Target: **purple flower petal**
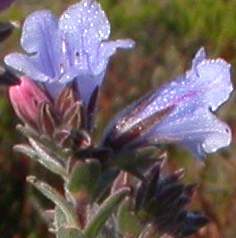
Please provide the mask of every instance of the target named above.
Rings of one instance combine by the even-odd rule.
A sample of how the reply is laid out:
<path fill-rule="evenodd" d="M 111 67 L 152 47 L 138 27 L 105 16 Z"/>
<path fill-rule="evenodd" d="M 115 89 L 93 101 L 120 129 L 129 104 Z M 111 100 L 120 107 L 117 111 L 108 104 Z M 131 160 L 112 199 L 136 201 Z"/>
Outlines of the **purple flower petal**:
<path fill-rule="evenodd" d="M 106 72 L 106 68 L 110 57 L 116 52 L 117 48 L 132 48 L 134 45 L 134 41 L 127 39 L 125 40 L 108 41 L 101 43 L 98 49 L 98 54 L 93 61 L 89 63 L 85 59 L 83 66 L 79 67 L 75 66 L 70 68 L 67 72 L 60 77 L 60 82 L 65 84 L 76 78 L 79 93 L 83 99 L 86 103 L 89 101 L 91 94 L 98 85 L 99 87 L 102 83 Z"/>
<path fill-rule="evenodd" d="M 29 57 L 29 56 L 18 53 L 14 53 L 7 55 L 4 60 L 6 64 L 18 71 L 21 72 L 22 72 L 29 77 L 37 81 L 44 82 L 46 82 L 50 80 L 50 78 L 42 72 L 43 72 L 43 65 L 41 65 L 41 62 L 38 62 L 38 57 L 33 56 Z"/>
<path fill-rule="evenodd" d="M 149 145 L 165 143 L 175 143 L 182 144 L 187 147 L 199 158 L 203 158 L 206 153 L 211 153 L 223 147 L 228 146 L 231 140 L 231 133 L 229 127 L 224 123 L 217 119 L 210 110 L 214 111 L 228 99 L 233 89 L 230 77 L 230 65 L 221 59 L 214 60 L 206 59 L 205 51 L 202 47 L 198 52 L 194 58 L 192 68 L 180 77 L 141 99 L 124 110 L 113 120 L 106 131 L 104 138 L 104 143 L 112 145 L 120 144 L 120 138 L 124 138 L 124 133 L 130 140 L 126 141 L 120 146 L 127 147 L 134 147 L 142 145 Z M 131 134 L 135 132 L 135 136 Z"/>
<path fill-rule="evenodd" d="M 219 59 L 215 60 L 205 60 L 200 63 L 196 68 L 196 73 L 198 77 L 197 78 L 199 85 L 197 83 L 195 87 L 199 87 L 202 91 L 206 90 L 205 95 L 205 97 L 201 100 L 204 104 L 209 106 L 214 111 L 223 103 L 229 98 L 231 92 L 232 92 L 233 88 L 230 77 L 230 65 L 223 60 L 222 59 Z"/>
<path fill-rule="evenodd" d="M 197 52 L 195 55 L 193 60 L 192 61 L 192 68 L 196 68 L 196 66 L 204 60 L 207 59 L 206 51 L 205 51 L 204 47 L 201 47 Z"/>
<path fill-rule="evenodd" d="M 24 23 L 22 35 L 21 40 L 21 44 L 24 50 L 29 54 L 36 54 L 38 58 L 38 62 L 39 62 L 43 65 L 42 72 L 51 78 L 56 78 L 59 74 L 59 65 L 58 61 L 60 58 L 58 44 L 59 44 L 57 36 L 58 34 L 57 29 L 58 25 L 58 21 L 54 15 L 50 11 L 42 10 L 43 11 L 38 11 L 34 13 L 27 17 L 26 21 Z"/>
<path fill-rule="evenodd" d="M 81 88 L 80 92 L 87 103 L 90 96 L 90 92 L 83 96 L 88 89 L 91 92 L 102 83 L 108 62 L 110 57 L 115 53 L 117 48 L 123 48 L 128 49 L 133 47 L 134 45 L 133 41 L 129 40 L 105 41 L 109 38 L 110 32 L 110 24 L 104 12 L 96 1 L 83 0 L 81 2 L 70 7 L 64 12 L 59 21 L 59 28 L 63 38 L 68 47 L 66 53 L 70 63 L 69 64 L 73 72 L 78 71 L 77 78 L 78 88 Z M 61 78 L 61 82 L 67 82 L 71 80 L 68 74 Z"/>
<path fill-rule="evenodd" d="M 21 40 L 22 48 L 26 51 L 27 56 L 11 56 L 5 58 L 5 62 L 10 66 L 18 70 L 37 81 L 42 81 L 53 97 L 57 97 L 60 92 L 66 84 L 75 80 L 83 101 L 87 104 L 92 93 L 96 87 L 101 85 L 104 77 L 109 59 L 116 51 L 117 47 L 127 49 L 134 47 L 134 42 L 130 40 L 126 40 L 108 41 L 110 33 L 110 24 L 105 14 L 100 5 L 94 0 L 83 0 L 79 3 L 71 6 L 63 13 L 59 20 L 53 16 L 50 11 L 39 11 L 32 14 L 25 21 Z"/>
<path fill-rule="evenodd" d="M 217 119 L 211 112 L 201 108 L 198 110 L 186 113 L 183 117 L 171 119 L 167 118 L 157 125 L 153 131 L 151 131 L 149 135 L 146 135 L 146 143 L 156 144 L 167 143 L 177 143 L 181 144 L 190 150 L 197 158 L 201 159 L 205 157 L 206 153 L 212 153 L 216 151 L 220 148 L 226 147 L 230 144 L 231 140 L 231 133 L 230 129 L 227 124 Z"/>
<path fill-rule="evenodd" d="M 113 41 L 102 42 L 98 50 L 98 56 L 96 60 L 93 61 L 95 62 L 91 62 L 93 70 L 95 74 L 99 74 L 102 72 L 104 72 L 107 65 L 110 57 L 114 54 L 115 54 L 118 48 L 129 49 L 133 48 L 135 44 L 133 40 L 127 39 L 123 39 L 119 40 Z"/>
<path fill-rule="evenodd" d="M 28 56 L 23 54 L 16 53 L 12 53 L 12 54 L 7 55 L 4 60 L 7 65 L 9 65 L 16 70 L 20 72 L 22 72 L 30 78 L 42 83 L 46 86 L 47 89 L 52 98 L 56 98 L 58 96 L 65 86 L 65 84 L 63 84 L 58 81 L 52 80 L 52 78 L 43 73 L 45 70 L 45 66 L 42 62 L 37 55 Z"/>
<path fill-rule="evenodd" d="M 103 81 L 105 74 L 106 68 L 109 61 L 110 56 L 111 56 L 116 52 L 117 48 L 131 48 L 134 46 L 134 42 L 131 40 L 119 40 L 115 41 L 110 41 L 102 43 L 99 49 L 98 50 L 98 55 L 97 59 L 92 63 L 95 65 L 91 65 L 90 68 L 94 70 L 90 71 L 81 70 L 81 71 L 77 73 L 77 83 L 79 93 L 86 103 L 88 102 L 92 93 L 96 87 L 101 85 Z M 65 75 L 61 81 L 66 83 L 66 79 L 64 79 L 68 75 Z M 67 79 L 73 77 L 71 76 L 67 78 Z"/>
<path fill-rule="evenodd" d="M 108 20 L 104 12 L 96 1 L 88 0 L 82 0 L 80 3 L 70 6 L 62 15 L 59 21 L 59 27 L 60 31 L 64 34 L 73 57 L 77 56 L 77 54 L 81 54 L 81 57 L 87 57 L 84 55 L 91 56 L 91 53 L 96 56 L 96 50 L 102 40 L 107 40 L 110 34 L 110 25 Z"/>

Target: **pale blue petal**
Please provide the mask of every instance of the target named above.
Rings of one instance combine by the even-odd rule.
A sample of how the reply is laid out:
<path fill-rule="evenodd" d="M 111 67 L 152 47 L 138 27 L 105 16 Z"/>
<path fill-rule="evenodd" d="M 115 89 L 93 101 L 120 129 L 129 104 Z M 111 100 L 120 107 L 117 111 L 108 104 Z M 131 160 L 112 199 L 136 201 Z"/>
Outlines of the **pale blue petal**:
<path fill-rule="evenodd" d="M 205 60 L 200 63 L 196 68 L 196 74 L 198 75 L 196 87 L 199 87 L 199 91 L 204 95 L 202 101 L 204 104 L 209 106 L 214 111 L 223 103 L 229 98 L 231 92 L 232 92 L 233 88 L 230 75 L 230 65 L 223 60 L 221 59 L 217 59 L 215 60 Z"/>
<path fill-rule="evenodd" d="M 212 153 L 216 151 L 221 148 L 225 147 L 229 145 L 231 141 L 231 133 L 230 129 L 227 124 L 217 119 L 211 112 L 201 108 L 200 109 L 190 112 L 183 117 L 179 117 L 178 119 L 172 120 L 168 118 L 158 125 L 155 128 L 149 135 L 146 135 L 147 140 L 151 143 L 155 144 L 168 143 L 173 143 L 182 144 L 195 154 L 197 158 L 203 158 L 208 153 Z"/>
<path fill-rule="evenodd" d="M 91 88 L 87 91 L 93 91 L 96 86 L 100 86 L 103 80 L 109 59 L 116 51 L 117 48 L 131 48 L 135 44 L 130 40 L 107 41 L 110 34 L 110 24 L 104 12 L 101 8 L 100 4 L 95 1 L 89 0 L 84 0 L 70 7 L 64 12 L 59 21 L 59 26 L 61 37 L 67 46 L 65 52 L 66 58 L 70 60 L 67 63 L 68 72 L 72 70 L 72 73 L 67 73 L 60 78 L 61 82 L 67 82 L 71 79 L 70 75 L 74 75 L 74 72 L 78 71 L 77 78 L 78 87 L 83 88 Z M 89 80 L 85 80 L 86 77 Z"/>
<path fill-rule="evenodd" d="M 60 94 L 63 90 L 65 88 L 66 84 L 63 84 L 59 82 L 54 80 L 50 80 L 49 82 L 44 83 L 44 85 L 52 99 L 56 99 Z"/>
<path fill-rule="evenodd" d="M 127 39 L 123 40 L 109 41 L 101 43 L 100 48 L 99 46 L 97 57 L 93 58 L 89 55 L 83 64 L 83 67 L 71 66 L 69 70 L 62 74 L 59 81 L 62 83 L 67 83 L 71 81 L 76 78 L 76 81 L 81 92 L 81 95 L 85 102 L 89 99 L 91 91 L 92 93 L 96 87 L 101 85 L 105 74 L 107 65 L 110 57 L 116 52 L 117 48 L 124 48 L 128 49 L 134 47 L 134 41 Z"/>
<path fill-rule="evenodd" d="M 24 23 L 22 35 L 21 40 L 21 44 L 23 48 L 26 52 L 30 54 L 34 53 L 38 57 L 38 61 L 43 65 L 42 73 L 46 74 L 52 78 L 58 76 L 59 68 L 59 49 L 58 44 L 59 44 L 57 35 L 58 21 L 56 17 L 49 11 L 45 10 L 35 12 L 28 16 Z"/>
<path fill-rule="evenodd" d="M 95 75 L 84 74 L 80 74 L 79 77 L 76 78 L 76 81 L 77 89 L 81 97 L 87 105 L 92 94 L 96 87 L 99 86 L 97 82 L 100 81 L 104 78 L 104 74 L 93 76 Z"/>
<path fill-rule="evenodd" d="M 120 112 L 107 128 L 104 135 L 104 141 L 114 145 L 116 141 L 112 139 L 114 133 L 118 139 L 125 133 L 132 133 L 132 128 L 138 125 L 155 114 L 157 117 L 153 125 L 144 125 L 139 128 L 139 135 L 127 142 L 124 147 L 130 146 L 134 148 L 141 145 L 151 145 L 167 143 L 171 143 L 182 144 L 194 153 L 197 158 L 203 158 L 208 153 L 214 152 L 221 148 L 228 146 L 231 140 L 231 132 L 228 126 L 224 123 L 216 118 L 212 111 L 214 111 L 228 99 L 233 89 L 230 72 L 230 65 L 221 59 L 212 60 L 210 59 L 205 59 L 206 55 L 203 48 L 198 51 L 194 58 L 192 68 L 172 82 L 168 83 L 159 89 L 151 93 Z M 169 108 L 174 108 L 160 121 L 158 120 L 158 113 Z"/>
<path fill-rule="evenodd" d="M 59 29 L 61 33 L 61 36 L 67 43 L 69 54 L 71 58 L 71 66 L 75 66 L 81 70 L 87 71 L 94 70 L 90 68 L 89 62 L 96 60 L 96 59 L 101 41 L 108 39 L 110 32 L 110 25 L 108 20 L 104 12 L 96 1 L 83 0 L 79 3 L 71 6 L 63 13 L 59 21 Z"/>
<path fill-rule="evenodd" d="M 71 67 L 70 70 L 66 71 L 64 72 L 66 73 L 61 74 L 60 79 L 59 77 L 58 82 L 62 83 L 63 84 L 69 83 L 70 82 L 76 79 L 77 76 L 78 78 L 78 75 L 83 74 L 83 71 L 80 70 L 75 67 Z"/>
<path fill-rule="evenodd" d="M 192 61 L 192 68 L 196 68 L 197 65 L 207 58 L 206 52 L 204 48 L 205 47 L 201 47 L 197 52 L 195 55 L 193 60 Z"/>
<path fill-rule="evenodd" d="M 112 41 L 102 42 L 98 50 L 97 60 L 95 57 L 95 59 L 90 61 L 90 64 L 93 69 L 94 74 L 99 74 L 105 71 L 107 65 L 110 57 L 114 54 L 115 54 L 118 48 L 123 49 L 130 49 L 134 47 L 135 46 L 135 42 L 133 40 L 129 39 L 118 39 L 120 40 Z"/>
<path fill-rule="evenodd" d="M 203 60 L 195 66 L 195 68 L 189 71 L 178 79 L 165 86 L 156 92 L 156 97 L 144 112 L 145 118 L 149 114 L 175 104 L 175 109 L 164 121 L 157 125 L 151 133 L 151 136 L 146 138 L 154 143 L 179 143 L 183 144 L 191 150 L 199 158 L 204 157 L 205 154 L 214 152 L 218 149 L 229 145 L 231 138 L 231 132 L 227 125 L 217 119 L 209 110 L 209 108 L 214 111 L 223 103 L 228 99 L 233 89 L 232 83 L 230 79 L 230 65 L 221 59 L 215 60 Z"/>
<path fill-rule="evenodd" d="M 95 1 L 83 0 L 82 1 L 69 7 L 62 15 L 59 21 L 59 28 L 62 32 L 66 34 L 70 34 L 72 42 L 74 37 L 74 40 L 73 44 L 77 49 L 81 49 L 82 43 L 82 39 L 87 40 L 83 42 L 84 44 L 89 45 L 93 42 L 97 41 L 100 42 L 109 38 L 110 32 L 110 25 L 105 13 L 101 8 L 100 4 Z M 78 41 L 78 46 L 75 45 L 76 41 Z"/>
<path fill-rule="evenodd" d="M 102 73 L 98 75 L 93 75 L 89 72 L 85 72 L 77 69 L 76 67 L 72 68 L 67 72 L 61 76 L 60 81 L 61 85 L 65 85 L 65 84 L 74 80 L 76 83 L 77 90 L 82 99 L 85 103 L 86 104 L 88 103 L 91 95 L 97 86 L 100 86 L 100 84 L 102 81 L 104 77 L 104 73 Z"/>
<path fill-rule="evenodd" d="M 196 68 L 188 71 L 184 75 L 180 76 L 177 80 L 171 82 L 162 87 L 154 93 L 153 97 L 153 101 L 143 112 L 143 117 L 149 115 L 155 111 L 163 110 L 163 109 L 172 105 L 178 105 L 178 108 L 181 108 L 177 115 L 177 116 L 181 116 L 181 111 L 185 110 L 185 107 L 188 107 L 190 111 L 195 107 L 202 107 L 207 109 L 210 108 L 214 111 L 222 104 L 228 99 L 233 89 L 230 73 L 230 65 L 220 58 L 216 60 L 204 60 L 198 64 Z"/>
<path fill-rule="evenodd" d="M 116 51 L 117 48 L 130 48 L 135 44 L 130 40 L 126 40 L 108 41 L 110 33 L 110 25 L 106 15 L 99 4 L 94 0 L 82 0 L 77 4 L 71 5 L 62 15 L 59 20 L 49 11 L 45 10 L 35 12 L 27 17 L 23 26 L 21 42 L 22 48 L 26 51 L 26 55 L 14 54 L 8 56 L 5 60 L 8 65 L 12 67 L 35 80 L 43 82 L 53 97 L 59 94 L 59 93 L 67 83 L 75 80 L 84 101 L 87 102 L 95 88 L 101 85 L 104 77 L 109 59 Z"/>
<path fill-rule="evenodd" d="M 50 77 L 49 77 L 42 72 L 42 64 L 41 66 L 39 62 L 37 62 L 37 58 L 34 58 L 34 56 L 29 57 L 26 55 L 21 54 L 17 53 L 13 53 L 8 55 L 4 58 L 5 63 L 9 66 L 20 72 L 29 77 L 37 81 L 44 82 L 49 81 L 50 79 Z"/>
<path fill-rule="evenodd" d="M 56 17 L 49 11 L 47 10 L 43 10 L 41 11 L 37 11 L 28 16 L 25 21 L 23 27 L 22 35 L 21 40 L 21 44 L 24 50 L 28 53 L 34 53 L 39 51 L 42 50 L 42 45 L 46 48 L 50 47 L 51 49 L 53 43 L 52 41 L 55 37 L 55 35 L 57 31 L 57 21 Z"/>

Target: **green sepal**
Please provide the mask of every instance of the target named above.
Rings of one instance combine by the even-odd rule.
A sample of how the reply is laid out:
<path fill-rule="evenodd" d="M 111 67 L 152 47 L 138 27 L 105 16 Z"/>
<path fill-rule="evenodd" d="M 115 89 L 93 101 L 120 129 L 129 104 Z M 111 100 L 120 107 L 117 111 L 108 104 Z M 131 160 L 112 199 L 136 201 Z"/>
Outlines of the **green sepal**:
<path fill-rule="evenodd" d="M 52 172 L 59 175 L 65 179 L 66 179 L 67 175 L 66 171 L 61 162 L 56 159 L 53 157 L 48 155 L 45 151 L 43 152 L 41 147 L 40 147 L 39 146 L 37 151 L 30 146 L 22 144 L 14 146 L 14 150 L 21 153 L 26 155 L 32 159 L 38 162 L 46 168 Z M 40 148 L 40 152 L 39 151 Z"/>
<path fill-rule="evenodd" d="M 66 224 L 67 224 L 74 227 L 78 227 L 76 214 L 74 212 L 70 204 L 64 199 L 62 195 L 59 194 L 56 190 L 46 183 L 39 180 L 36 177 L 32 176 L 28 176 L 27 179 L 27 181 L 31 184 L 38 190 L 46 197 L 50 200 L 57 206 L 59 207 L 65 216 L 66 220 Z"/>
<path fill-rule="evenodd" d="M 72 227 L 68 226 L 64 226 L 60 228 L 56 234 L 56 237 L 59 238 L 85 238 L 84 236 L 79 229 Z"/>
<path fill-rule="evenodd" d="M 39 137 L 38 133 L 32 128 L 26 125 L 18 124 L 16 127 L 16 128 L 21 134 L 27 138 L 32 137 L 32 138 L 36 138 Z"/>
<path fill-rule="evenodd" d="M 101 231 L 103 227 L 108 220 L 111 216 L 112 214 L 118 207 L 125 197 L 129 194 L 131 188 L 125 187 L 119 190 L 115 193 L 111 195 L 103 202 L 98 211 L 94 216 L 94 217 L 86 227 L 84 231 L 86 238 L 93 238 L 97 236 Z"/>
<path fill-rule="evenodd" d="M 117 217 L 119 229 L 120 233 L 125 237 L 131 237 L 129 238 L 137 237 L 140 233 L 142 230 L 142 225 L 141 225 L 139 220 L 134 211 L 132 211 L 132 202 L 130 198 L 128 196 L 121 204 L 118 210 Z"/>
<path fill-rule="evenodd" d="M 97 182 L 97 186 L 96 190 L 94 194 L 94 200 L 98 201 L 98 202 L 103 200 L 104 199 L 106 194 L 109 190 L 112 185 L 112 184 L 118 175 L 119 171 L 116 169 L 110 168 L 112 169 L 107 169 L 103 171 L 100 177 Z"/>
<path fill-rule="evenodd" d="M 82 197 L 91 200 L 97 187 L 97 182 L 100 176 L 101 172 L 101 166 L 99 162 L 95 160 L 86 160 L 86 162 L 77 162 L 73 168 L 70 176 L 69 179 L 67 188 L 78 200 Z"/>
<path fill-rule="evenodd" d="M 56 230 L 58 230 L 67 223 L 66 217 L 65 215 L 59 206 L 56 206 L 55 208 L 54 221 L 54 225 Z"/>

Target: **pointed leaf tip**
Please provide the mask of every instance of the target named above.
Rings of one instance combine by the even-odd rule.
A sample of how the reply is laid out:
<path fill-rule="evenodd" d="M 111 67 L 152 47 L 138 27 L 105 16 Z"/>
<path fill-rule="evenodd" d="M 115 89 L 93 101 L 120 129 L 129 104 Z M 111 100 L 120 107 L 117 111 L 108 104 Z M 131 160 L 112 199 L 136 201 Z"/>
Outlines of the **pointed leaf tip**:
<path fill-rule="evenodd" d="M 76 215 L 68 202 L 63 198 L 61 194 L 60 194 L 53 188 L 48 184 L 44 182 L 39 180 L 34 176 L 29 176 L 26 178 L 27 182 L 28 182 L 32 185 L 39 191 L 47 198 L 60 208 L 63 213 L 64 213 L 66 220 L 67 224 L 72 226 L 76 228 L 78 227 Z"/>
<path fill-rule="evenodd" d="M 123 200 L 129 193 L 131 188 L 125 187 L 121 189 L 114 194 L 109 197 L 103 202 L 98 211 L 95 215 L 93 219 L 87 226 L 85 229 L 84 233 L 87 238 L 93 238 L 97 236 L 107 221 L 115 210 L 120 204 Z"/>

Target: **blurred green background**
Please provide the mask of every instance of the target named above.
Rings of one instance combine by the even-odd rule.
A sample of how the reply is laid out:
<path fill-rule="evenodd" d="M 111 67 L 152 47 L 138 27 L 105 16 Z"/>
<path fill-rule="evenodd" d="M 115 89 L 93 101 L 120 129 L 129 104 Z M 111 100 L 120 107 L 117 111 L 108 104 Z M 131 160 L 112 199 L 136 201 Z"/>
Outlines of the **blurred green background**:
<path fill-rule="evenodd" d="M 236 66 L 236 0 L 100 0 L 101 4 L 108 14 L 112 27 L 112 38 L 133 38 L 137 44 L 135 49 L 129 52 L 118 52 L 110 64 L 100 102 L 97 131 L 98 135 L 112 116 L 122 107 L 151 89 L 156 88 L 164 82 L 173 78 L 190 66 L 192 57 L 199 47 L 205 46 L 210 57 L 222 57 L 232 64 L 232 77 L 234 82 L 234 70 Z M 234 94 L 231 99 L 219 112 L 219 116 L 229 123 L 233 132 L 233 141 L 231 147 L 208 157 L 205 165 L 200 164 L 192 159 L 192 155 L 181 149 L 172 146 L 168 147 L 169 163 L 168 170 L 172 170 L 183 167 L 186 169 L 186 181 L 199 183 L 198 191 L 194 198 L 193 209 L 202 209 L 211 219 L 211 224 L 194 237 L 217 238 L 236 238 L 236 232 L 236 147 L 236 106 Z M 27 158 L 12 153 L 12 145 L 24 141 L 15 130 L 15 126 L 18 121 L 14 114 L 8 101 L 6 88 L 1 88 L 0 107 L 0 238 L 27 238 L 52 237 L 48 233 L 42 218 L 36 210 L 40 210 L 38 204 L 30 198 L 31 190 L 25 183 L 25 176 L 33 172 L 45 177 L 49 175 L 40 167 L 31 163 Z M 67 0 L 17 0 L 10 9 L 0 14 L 0 20 L 11 20 L 23 22 L 24 19 L 30 12 L 44 8 L 49 8 L 58 15 L 69 5 L 76 2 Z M 0 47 L 0 54 L 1 60 L 5 54 L 19 49 L 20 30 L 18 30 L 6 41 Z M 58 182 L 54 177 L 50 177 L 50 182 L 55 184 Z"/>

